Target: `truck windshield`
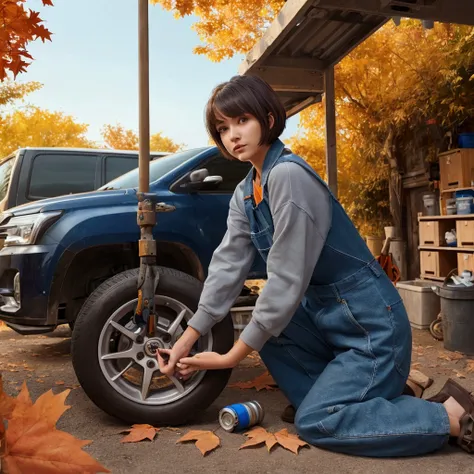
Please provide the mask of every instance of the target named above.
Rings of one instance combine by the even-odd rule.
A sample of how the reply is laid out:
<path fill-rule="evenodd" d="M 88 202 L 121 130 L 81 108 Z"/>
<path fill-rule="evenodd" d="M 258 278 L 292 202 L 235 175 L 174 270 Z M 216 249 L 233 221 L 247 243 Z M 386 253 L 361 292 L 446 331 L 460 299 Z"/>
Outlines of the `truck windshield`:
<path fill-rule="evenodd" d="M 188 150 L 159 158 L 150 162 L 150 184 L 182 164 L 189 159 L 207 149 L 206 147 L 205 147 Z M 111 181 L 98 189 L 100 190 L 137 188 L 139 184 L 139 175 L 138 168 L 133 170 Z"/>

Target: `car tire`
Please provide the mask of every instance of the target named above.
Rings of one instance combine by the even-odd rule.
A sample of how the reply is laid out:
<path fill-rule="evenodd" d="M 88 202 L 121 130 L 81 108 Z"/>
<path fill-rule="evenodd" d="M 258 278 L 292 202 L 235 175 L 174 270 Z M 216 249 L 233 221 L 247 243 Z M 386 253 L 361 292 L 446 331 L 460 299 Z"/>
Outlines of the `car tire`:
<path fill-rule="evenodd" d="M 88 397 L 105 412 L 128 423 L 146 423 L 156 425 L 179 425 L 185 423 L 213 403 L 225 387 L 231 374 L 231 370 L 207 370 L 200 382 L 190 393 L 175 401 L 159 405 L 146 405 L 130 400 L 114 389 L 102 372 L 99 361 L 99 342 L 101 331 L 111 315 L 124 304 L 137 298 L 137 284 L 139 269 L 134 269 L 120 273 L 101 284 L 89 297 L 81 309 L 76 319 L 72 336 L 72 359 L 74 370 L 81 385 Z M 196 311 L 202 289 L 202 283 L 193 277 L 173 269 L 159 267 L 159 281 L 157 294 L 177 300 L 188 307 L 192 312 Z M 219 353 L 227 353 L 234 343 L 232 318 L 228 315 L 223 321 L 215 325 L 212 330 L 212 350 Z"/>

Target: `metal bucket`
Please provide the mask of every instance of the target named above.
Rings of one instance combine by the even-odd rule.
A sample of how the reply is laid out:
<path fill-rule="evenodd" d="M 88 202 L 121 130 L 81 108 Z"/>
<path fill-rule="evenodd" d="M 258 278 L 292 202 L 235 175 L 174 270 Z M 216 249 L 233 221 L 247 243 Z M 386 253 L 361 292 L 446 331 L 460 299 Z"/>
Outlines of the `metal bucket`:
<path fill-rule="evenodd" d="M 440 297 L 444 347 L 448 350 L 461 352 L 468 355 L 474 355 L 474 287 L 453 287 L 445 285 L 431 288 Z"/>

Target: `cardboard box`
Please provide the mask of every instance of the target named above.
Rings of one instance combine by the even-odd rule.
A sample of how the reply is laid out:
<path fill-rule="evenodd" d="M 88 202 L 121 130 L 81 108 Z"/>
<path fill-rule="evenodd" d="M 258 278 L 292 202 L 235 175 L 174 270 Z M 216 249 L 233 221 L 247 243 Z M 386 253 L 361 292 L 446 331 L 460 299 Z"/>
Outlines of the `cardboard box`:
<path fill-rule="evenodd" d="M 440 187 L 441 191 L 454 189 L 474 187 L 474 149 L 463 148 L 465 149 L 457 149 L 448 151 L 439 155 L 440 173 Z"/>
<path fill-rule="evenodd" d="M 428 277 L 446 277 L 449 272 L 457 267 L 456 251 L 420 251 L 420 261 L 421 275 Z"/>

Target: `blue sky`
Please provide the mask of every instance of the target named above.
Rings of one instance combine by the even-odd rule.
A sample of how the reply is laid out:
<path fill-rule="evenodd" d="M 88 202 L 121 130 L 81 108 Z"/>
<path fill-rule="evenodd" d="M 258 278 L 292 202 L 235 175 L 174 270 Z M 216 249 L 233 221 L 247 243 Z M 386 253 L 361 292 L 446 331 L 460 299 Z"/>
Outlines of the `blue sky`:
<path fill-rule="evenodd" d="M 52 42 L 33 42 L 30 47 L 30 52 L 35 59 L 26 74 L 20 75 L 18 81 L 38 81 L 44 84 L 43 88 L 27 97 L 29 103 L 51 110 L 56 110 L 74 116 L 77 121 L 89 124 L 89 138 L 100 141 L 100 131 L 104 124 L 120 123 L 127 128 L 138 130 L 138 75 L 137 0 L 54 0 L 54 7 L 42 7 L 40 0 L 27 0 L 27 6 L 40 12 L 48 27 L 53 33 Z M 162 132 L 173 139 L 190 147 L 206 145 L 208 140 L 203 121 L 204 106 L 214 86 L 236 74 L 243 55 L 217 64 L 192 53 L 193 47 L 199 43 L 199 38 L 191 28 L 194 19 L 190 17 L 180 20 L 175 20 L 172 13 L 164 11 L 160 6 L 150 6 L 150 84 L 151 132 Z M 289 122 L 283 138 L 293 135 L 296 131 L 298 118 L 293 117 Z"/>

